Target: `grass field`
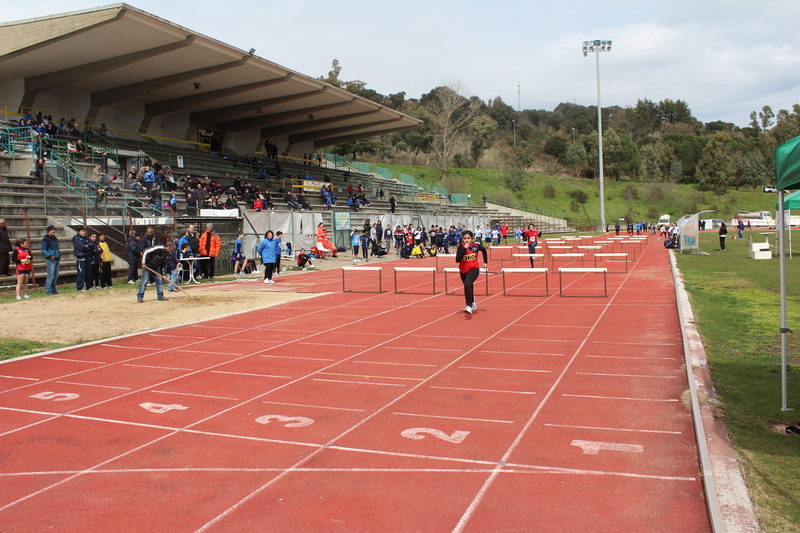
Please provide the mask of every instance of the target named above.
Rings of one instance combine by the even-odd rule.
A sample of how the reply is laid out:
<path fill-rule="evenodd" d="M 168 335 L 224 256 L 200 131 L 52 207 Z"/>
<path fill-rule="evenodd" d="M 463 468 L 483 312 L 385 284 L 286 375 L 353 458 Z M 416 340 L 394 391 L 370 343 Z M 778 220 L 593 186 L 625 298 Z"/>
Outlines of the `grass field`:
<path fill-rule="evenodd" d="M 715 387 L 721 401 L 721 412 L 740 459 L 763 529 L 767 533 L 800 531 L 800 436 L 775 432 L 770 425 L 800 423 L 800 340 L 796 335 L 788 335 L 788 405 L 793 411 L 781 412 L 779 258 L 757 261 L 747 258 L 748 240 L 728 240 L 726 252 L 719 252 L 719 240 L 716 233 L 703 233 L 701 237 L 701 249 L 711 255 L 678 255 L 678 265 L 684 275 L 699 329 L 705 345 Z M 787 262 L 787 323 L 800 334 L 800 253 Z M 763 241 L 764 236 L 754 233 L 754 240 Z M 795 231 L 795 243 L 800 242 L 800 231 Z"/>

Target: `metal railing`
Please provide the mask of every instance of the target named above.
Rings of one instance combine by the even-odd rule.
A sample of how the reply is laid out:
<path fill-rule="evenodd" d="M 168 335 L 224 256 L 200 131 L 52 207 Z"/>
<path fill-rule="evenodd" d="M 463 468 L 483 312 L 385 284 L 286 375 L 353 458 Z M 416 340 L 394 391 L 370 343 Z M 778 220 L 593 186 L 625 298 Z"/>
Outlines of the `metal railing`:
<path fill-rule="evenodd" d="M 487 196 L 486 198 L 486 202 L 517 210 L 539 215 L 550 217 L 568 219 L 569 215 L 564 212 L 558 212 L 544 209 L 514 202 L 493 197 Z"/>

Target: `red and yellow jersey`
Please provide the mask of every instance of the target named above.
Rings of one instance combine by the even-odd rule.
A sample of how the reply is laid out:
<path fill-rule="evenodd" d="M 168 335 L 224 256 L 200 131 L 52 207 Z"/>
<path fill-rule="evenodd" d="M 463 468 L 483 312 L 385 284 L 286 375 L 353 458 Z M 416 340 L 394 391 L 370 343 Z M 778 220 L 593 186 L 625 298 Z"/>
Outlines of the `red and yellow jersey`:
<path fill-rule="evenodd" d="M 472 270 L 480 267 L 478 256 L 478 252 L 482 252 L 484 256 L 484 262 L 486 262 L 486 251 L 484 247 L 477 243 L 473 243 L 468 247 L 460 246 L 457 254 L 457 258 L 459 262 L 459 268 L 461 273 L 466 273 Z"/>

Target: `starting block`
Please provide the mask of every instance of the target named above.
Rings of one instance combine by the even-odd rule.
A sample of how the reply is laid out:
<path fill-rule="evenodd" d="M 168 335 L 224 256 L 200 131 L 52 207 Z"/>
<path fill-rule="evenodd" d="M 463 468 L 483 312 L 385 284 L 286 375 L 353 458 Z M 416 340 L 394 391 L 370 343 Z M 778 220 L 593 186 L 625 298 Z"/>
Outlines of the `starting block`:
<path fill-rule="evenodd" d="M 436 290 L 436 267 L 394 267 L 394 292 L 397 294 L 402 294 L 406 291 L 397 291 L 397 272 L 423 272 L 432 273 L 432 278 L 433 282 L 432 289 L 432 294 L 439 294 Z M 409 294 L 428 294 L 426 293 L 406 293 Z"/>
<path fill-rule="evenodd" d="M 382 267 L 373 267 L 363 266 L 359 267 L 353 266 L 343 266 L 342 269 L 342 292 L 373 292 L 371 291 L 361 291 L 347 290 L 346 287 L 345 272 L 348 271 L 353 272 L 378 271 L 378 293 L 388 292 L 382 289 Z"/>
<path fill-rule="evenodd" d="M 460 269 L 456 267 L 454 268 L 447 268 L 443 269 L 444 274 L 445 286 L 445 294 L 450 295 L 455 294 L 455 291 L 448 291 L 448 279 L 447 274 L 454 273 L 460 273 Z M 480 271 L 485 274 L 485 293 L 480 296 L 487 296 L 491 294 L 489 291 L 489 273 L 488 268 L 480 268 Z"/>
<path fill-rule="evenodd" d="M 563 297 L 568 295 L 564 294 L 563 289 L 563 282 L 562 273 L 603 273 L 604 293 L 605 294 L 596 296 L 588 295 L 584 297 L 608 297 L 607 284 L 607 268 L 565 268 L 558 268 L 559 276 L 559 295 Z"/>
<path fill-rule="evenodd" d="M 547 268 L 503 268 L 501 270 L 503 281 L 503 296 L 549 296 L 549 272 Z M 544 274 L 545 278 L 545 294 L 541 295 L 513 295 L 508 292 L 506 282 L 506 273 Z"/>

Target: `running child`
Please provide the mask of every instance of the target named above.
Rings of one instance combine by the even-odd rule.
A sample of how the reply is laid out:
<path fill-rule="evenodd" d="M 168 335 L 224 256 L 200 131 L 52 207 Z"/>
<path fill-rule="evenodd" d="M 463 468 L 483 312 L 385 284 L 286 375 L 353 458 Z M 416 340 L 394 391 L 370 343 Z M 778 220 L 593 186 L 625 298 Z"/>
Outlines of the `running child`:
<path fill-rule="evenodd" d="M 461 245 L 457 248 L 456 261 L 459 265 L 460 275 L 464 285 L 464 289 L 466 304 L 465 313 L 472 314 L 477 308 L 474 296 L 473 285 L 480 272 L 480 264 L 478 258 L 478 252 L 483 253 L 483 261 L 485 265 L 488 262 L 487 251 L 479 242 L 473 242 L 473 233 L 467 229 L 462 235 Z"/>

